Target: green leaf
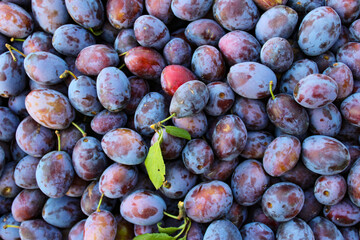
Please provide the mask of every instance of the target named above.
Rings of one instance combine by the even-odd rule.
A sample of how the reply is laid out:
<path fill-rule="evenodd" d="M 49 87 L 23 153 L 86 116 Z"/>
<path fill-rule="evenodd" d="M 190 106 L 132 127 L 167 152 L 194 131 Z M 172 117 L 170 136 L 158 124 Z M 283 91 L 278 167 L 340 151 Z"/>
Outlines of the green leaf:
<path fill-rule="evenodd" d="M 157 224 L 159 232 L 161 233 L 172 234 L 178 231 L 183 229 L 183 227 L 184 229 L 186 225 L 185 223 L 178 227 L 171 227 L 163 228 L 159 225 L 161 225 L 161 222 L 160 222 Z"/>
<path fill-rule="evenodd" d="M 175 240 L 175 238 L 168 235 L 169 234 L 161 233 L 155 233 L 151 234 L 147 233 L 147 234 L 140 235 L 134 238 L 133 240 Z"/>
<path fill-rule="evenodd" d="M 174 126 L 165 126 L 165 129 L 167 133 L 173 136 L 186 139 L 189 140 L 191 140 L 191 136 L 188 131 L 187 131 L 184 129 L 179 128 Z"/>
<path fill-rule="evenodd" d="M 158 189 L 162 186 L 164 181 L 165 181 L 165 164 L 162 155 L 160 145 L 160 143 L 162 139 L 162 130 L 159 135 L 158 141 L 155 142 L 150 148 L 147 156 L 145 160 L 145 166 L 147 170 L 150 179 L 156 189 Z"/>

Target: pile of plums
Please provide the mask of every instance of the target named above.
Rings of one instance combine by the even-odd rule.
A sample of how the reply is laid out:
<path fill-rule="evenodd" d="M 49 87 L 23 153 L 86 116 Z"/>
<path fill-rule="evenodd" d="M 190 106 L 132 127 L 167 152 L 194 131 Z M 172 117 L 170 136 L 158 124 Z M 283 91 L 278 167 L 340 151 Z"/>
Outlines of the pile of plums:
<path fill-rule="evenodd" d="M 359 239 L 360 199 L 360 0 L 48 0 L 1 0 L 0 5 L 0 240 L 56 240 L 60 239 L 79 240 L 176 239 L 203 240 L 352 240 Z M 156 190 L 149 176 L 149 165 L 144 164 L 151 147 L 158 143 L 157 160 L 164 159 L 166 175 L 162 186 Z M 181 139 L 157 127 L 174 126 L 188 131 L 192 140 Z M 171 120 L 160 122 L 170 116 Z"/>

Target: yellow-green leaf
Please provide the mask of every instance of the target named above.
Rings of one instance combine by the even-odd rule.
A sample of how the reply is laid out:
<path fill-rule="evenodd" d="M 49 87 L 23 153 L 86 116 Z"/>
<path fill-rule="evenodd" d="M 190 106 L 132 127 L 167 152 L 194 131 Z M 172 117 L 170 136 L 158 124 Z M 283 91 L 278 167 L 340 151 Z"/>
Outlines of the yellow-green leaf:
<path fill-rule="evenodd" d="M 175 238 L 168 235 L 169 234 L 161 233 L 157 233 L 149 234 L 150 233 L 146 234 L 140 235 L 134 238 L 133 240 L 174 240 Z"/>
<path fill-rule="evenodd" d="M 191 136 L 188 131 L 187 131 L 184 129 L 173 126 L 165 126 L 165 129 L 167 133 L 173 136 L 186 139 L 189 140 L 191 140 Z"/>
<path fill-rule="evenodd" d="M 159 189 L 162 185 L 165 180 L 165 166 L 161 151 L 160 144 L 161 138 L 162 140 L 161 135 L 158 140 L 158 141 L 154 142 L 156 143 L 150 147 L 148 154 L 145 160 L 145 166 L 147 170 L 150 179 L 156 189 Z"/>

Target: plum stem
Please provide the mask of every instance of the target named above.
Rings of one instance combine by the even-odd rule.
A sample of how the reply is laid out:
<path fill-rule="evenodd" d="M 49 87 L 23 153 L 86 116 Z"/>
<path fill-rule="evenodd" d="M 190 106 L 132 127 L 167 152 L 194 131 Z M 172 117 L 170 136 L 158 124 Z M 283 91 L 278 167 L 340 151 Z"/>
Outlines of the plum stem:
<path fill-rule="evenodd" d="M 58 151 L 61 151 L 61 143 L 60 134 L 58 130 L 56 130 L 55 133 L 57 137 L 58 143 Z"/>
<path fill-rule="evenodd" d="M 124 52 L 120 54 L 119 53 L 119 57 L 126 55 L 128 52 L 127 50 L 126 52 Z"/>
<path fill-rule="evenodd" d="M 12 42 L 16 41 L 23 42 L 25 41 L 25 39 L 17 38 L 13 38 L 13 37 L 9 40 Z"/>
<path fill-rule="evenodd" d="M 82 134 L 83 137 L 86 137 L 87 135 L 84 130 L 81 129 L 78 125 L 73 122 L 72 121 L 72 125 L 76 127 Z"/>
<path fill-rule="evenodd" d="M 154 124 L 150 125 L 150 129 L 151 128 L 156 131 L 160 129 L 163 125 L 161 124 L 167 121 L 176 116 L 176 113 L 173 113 L 173 114 L 165 119 L 158 122 Z"/>
<path fill-rule="evenodd" d="M 274 101 L 275 97 L 272 90 L 273 85 L 273 81 L 270 81 L 269 85 L 269 89 L 271 96 Z"/>
<path fill-rule="evenodd" d="M 58 77 L 62 79 L 63 78 L 67 77 L 69 73 L 75 80 L 79 80 L 78 79 L 74 73 L 68 70 L 66 70 Z"/>
<path fill-rule="evenodd" d="M 18 61 L 17 60 L 13 52 L 11 51 L 14 51 L 18 53 L 24 57 L 25 59 L 26 57 L 26 55 L 9 44 L 6 43 L 5 46 L 9 51 L 14 61 Z"/>
<path fill-rule="evenodd" d="M 168 216 L 169 217 L 177 220 L 181 220 L 181 219 L 186 217 L 184 205 L 184 202 L 180 201 L 179 200 L 178 206 L 179 212 L 178 216 L 175 216 L 164 211 L 164 215 Z"/>
<path fill-rule="evenodd" d="M 18 228 L 19 230 L 20 226 L 15 225 L 11 225 L 7 224 L 9 225 L 4 225 L 3 227 L 4 229 L 11 228 Z"/>
<path fill-rule="evenodd" d="M 104 32 L 101 30 L 96 31 L 92 28 L 87 29 L 94 35 L 97 36 L 99 36 Z"/>
<path fill-rule="evenodd" d="M 118 69 L 120 70 L 124 67 L 125 67 L 126 64 L 125 63 L 121 65 Z"/>
<path fill-rule="evenodd" d="M 97 207 L 96 212 L 100 212 L 100 206 L 102 202 L 104 195 L 104 194 L 103 192 L 101 196 Z"/>

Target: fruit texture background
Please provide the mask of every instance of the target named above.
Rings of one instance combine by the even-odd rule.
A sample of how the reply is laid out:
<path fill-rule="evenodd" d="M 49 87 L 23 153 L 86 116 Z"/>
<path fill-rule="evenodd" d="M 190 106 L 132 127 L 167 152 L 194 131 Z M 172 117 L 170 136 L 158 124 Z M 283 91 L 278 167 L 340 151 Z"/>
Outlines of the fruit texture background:
<path fill-rule="evenodd" d="M 24 0 L 2 0 L 0 4 L 0 240 L 58 240 L 62 239 L 77 240 L 177 239 L 182 240 L 280 240 L 314 239 L 359 240 L 360 214 L 360 0 Z"/>

